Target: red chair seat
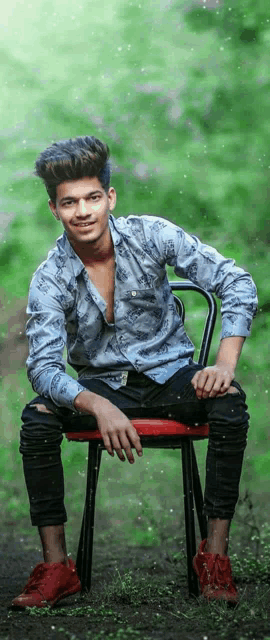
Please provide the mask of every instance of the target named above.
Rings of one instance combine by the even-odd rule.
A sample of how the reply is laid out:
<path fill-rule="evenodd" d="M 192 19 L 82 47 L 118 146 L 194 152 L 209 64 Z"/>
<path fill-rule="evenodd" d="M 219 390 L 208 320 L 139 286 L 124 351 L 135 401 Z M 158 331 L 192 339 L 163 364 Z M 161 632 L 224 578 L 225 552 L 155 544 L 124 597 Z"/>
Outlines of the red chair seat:
<path fill-rule="evenodd" d="M 136 429 L 139 436 L 193 436 L 205 438 L 209 436 L 209 425 L 205 424 L 198 426 L 190 426 L 173 420 L 151 419 L 134 419 L 130 421 Z M 67 440 L 83 441 L 102 440 L 101 432 L 97 429 L 93 430 L 76 432 L 70 432 L 66 433 Z"/>

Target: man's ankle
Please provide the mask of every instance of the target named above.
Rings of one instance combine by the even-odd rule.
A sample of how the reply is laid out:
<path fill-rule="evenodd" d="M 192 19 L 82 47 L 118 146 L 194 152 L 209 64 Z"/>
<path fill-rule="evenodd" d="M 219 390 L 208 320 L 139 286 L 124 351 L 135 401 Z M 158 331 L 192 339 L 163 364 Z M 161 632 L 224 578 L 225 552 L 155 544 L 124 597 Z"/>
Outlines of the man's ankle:
<path fill-rule="evenodd" d="M 44 558 L 44 563 L 46 563 L 48 565 L 52 565 L 58 563 L 58 564 L 62 564 L 68 567 L 69 565 L 68 557 L 60 558 L 57 556 L 56 555 L 53 559 L 51 556 L 49 561 Z"/>
<path fill-rule="evenodd" d="M 42 544 L 43 548 L 43 552 L 44 562 L 49 565 L 57 563 L 62 563 L 69 567 L 66 545 L 65 538 L 64 525 L 50 525 L 46 526 L 39 527 L 39 531 Z"/>
<path fill-rule="evenodd" d="M 228 548 L 227 546 L 224 550 L 224 545 L 222 545 L 214 543 L 214 544 L 207 540 L 207 542 L 205 546 L 205 553 L 217 554 L 221 556 L 227 556 L 227 552 Z"/>
<path fill-rule="evenodd" d="M 209 518 L 208 523 L 208 533 L 207 542 L 205 548 L 205 552 L 213 554 L 218 554 L 221 556 L 226 556 L 228 551 L 230 520 Z"/>

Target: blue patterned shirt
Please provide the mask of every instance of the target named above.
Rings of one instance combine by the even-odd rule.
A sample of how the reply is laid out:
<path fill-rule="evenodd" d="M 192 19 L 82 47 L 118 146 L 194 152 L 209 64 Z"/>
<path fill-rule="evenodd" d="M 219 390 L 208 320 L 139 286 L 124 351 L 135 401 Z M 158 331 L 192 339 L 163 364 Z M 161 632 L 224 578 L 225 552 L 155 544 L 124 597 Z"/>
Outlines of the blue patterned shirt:
<path fill-rule="evenodd" d="M 250 275 L 241 268 L 236 267 L 233 260 L 225 258 L 214 249 L 165 219 L 146 215 L 115 218 L 110 214 L 109 223 L 114 249 L 115 261 L 114 323 L 107 322 L 105 301 L 90 279 L 82 262 L 71 246 L 65 232 L 57 241 L 57 245 L 36 271 L 31 282 L 27 311 L 30 316 L 26 330 L 29 342 L 29 356 L 27 360 L 28 376 L 36 393 L 50 398 L 59 406 L 65 406 L 74 409 L 73 400 L 84 388 L 80 383 L 80 378 L 99 377 L 115 389 L 126 383 L 128 370 L 143 372 L 158 383 L 165 383 L 176 371 L 192 362 L 194 347 L 187 335 L 177 311 L 166 273 L 166 265 L 172 265 L 177 276 L 190 280 L 201 287 L 216 294 L 222 301 L 222 338 L 230 336 L 248 336 L 257 305 L 256 289 Z M 78 382 L 65 372 L 65 362 L 63 354 L 67 347 L 67 361 L 78 374 Z"/>

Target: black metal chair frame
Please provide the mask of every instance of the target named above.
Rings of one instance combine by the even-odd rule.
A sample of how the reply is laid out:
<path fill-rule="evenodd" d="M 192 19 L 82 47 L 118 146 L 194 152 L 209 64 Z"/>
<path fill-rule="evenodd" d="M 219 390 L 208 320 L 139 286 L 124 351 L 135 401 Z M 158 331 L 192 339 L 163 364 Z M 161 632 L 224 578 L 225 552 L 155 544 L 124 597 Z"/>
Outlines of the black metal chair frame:
<path fill-rule="evenodd" d="M 196 509 L 201 538 L 207 537 L 207 522 L 203 512 L 203 497 L 195 452 L 192 440 L 200 440 L 207 436 L 173 436 L 141 436 L 142 446 L 150 448 L 180 448 L 182 452 L 182 467 L 184 498 L 185 521 L 188 587 L 190 595 L 195 597 L 199 594 L 197 578 L 191 561 L 196 553 L 196 545 L 194 511 L 194 500 Z M 76 562 L 77 569 L 82 585 L 82 593 L 88 592 L 91 587 L 92 562 L 94 529 L 95 499 L 102 452 L 105 448 L 101 440 L 89 440 L 88 451 L 87 480 L 85 503 Z M 208 304 L 208 312 L 205 323 L 198 361 L 201 365 L 206 366 L 216 319 L 217 309 L 216 301 L 211 293 L 188 281 L 175 282 L 173 280 L 170 284 L 172 291 L 195 291 L 204 296 Z M 185 317 L 185 308 L 182 300 L 173 295 L 183 322 Z"/>

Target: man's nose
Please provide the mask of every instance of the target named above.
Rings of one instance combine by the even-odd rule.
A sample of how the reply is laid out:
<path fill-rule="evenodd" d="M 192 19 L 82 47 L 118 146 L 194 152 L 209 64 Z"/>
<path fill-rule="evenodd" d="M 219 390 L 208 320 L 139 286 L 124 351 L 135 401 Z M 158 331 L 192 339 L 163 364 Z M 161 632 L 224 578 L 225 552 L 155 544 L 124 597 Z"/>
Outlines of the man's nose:
<path fill-rule="evenodd" d="M 85 200 L 82 197 L 78 202 L 78 207 L 77 211 L 78 215 L 85 215 L 90 213 L 87 208 L 87 204 Z"/>

